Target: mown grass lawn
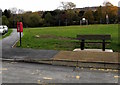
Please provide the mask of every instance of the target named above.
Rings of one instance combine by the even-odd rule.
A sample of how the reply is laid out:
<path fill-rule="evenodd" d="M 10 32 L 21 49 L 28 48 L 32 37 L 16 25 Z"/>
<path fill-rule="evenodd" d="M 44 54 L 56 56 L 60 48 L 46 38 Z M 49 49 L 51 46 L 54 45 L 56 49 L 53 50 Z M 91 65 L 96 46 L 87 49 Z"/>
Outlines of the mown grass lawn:
<path fill-rule="evenodd" d="M 29 48 L 40 49 L 57 50 L 72 50 L 76 48 L 80 48 L 80 44 L 75 42 L 79 42 L 73 38 L 76 38 L 77 33 L 78 34 L 111 34 L 112 37 L 111 44 L 106 47 L 109 48 L 110 48 L 114 50 L 114 51 L 118 51 L 120 48 L 120 44 L 118 42 L 118 26 L 117 24 L 114 24 L 110 25 L 96 25 L 80 26 L 71 26 L 55 27 L 49 27 L 33 28 L 24 28 L 24 35 L 22 39 L 22 48 Z M 86 46 L 86 48 L 90 48 L 94 48 L 94 45 L 92 47 L 90 46 Z M 96 48 L 100 48 L 102 47 L 96 46 L 95 47 Z M 19 46 L 19 43 L 17 43 L 17 46 Z"/>

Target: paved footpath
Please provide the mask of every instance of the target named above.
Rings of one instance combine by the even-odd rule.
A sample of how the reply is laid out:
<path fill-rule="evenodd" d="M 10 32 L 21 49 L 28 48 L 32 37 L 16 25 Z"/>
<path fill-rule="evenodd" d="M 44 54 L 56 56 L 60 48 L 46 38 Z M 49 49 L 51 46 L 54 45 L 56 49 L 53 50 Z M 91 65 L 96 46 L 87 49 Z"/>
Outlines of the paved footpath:
<path fill-rule="evenodd" d="M 94 62 L 109 63 L 116 63 L 116 64 L 120 63 L 119 58 L 119 56 L 117 52 L 97 52 L 83 51 L 74 52 L 72 51 L 62 51 L 60 52 L 56 55 L 54 56 L 54 60 L 69 60 L 73 61 L 74 59 L 74 61 L 89 62 Z"/>
<path fill-rule="evenodd" d="M 10 58 L 14 59 L 13 58 L 19 59 L 23 58 L 21 59 L 27 59 L 34 58 L 35 60 L 35 58 L 39 59 L 43 58 L 41 59 L 47 59 L 51 58 L 58 53 L 58 51 L 50 50 L 40 50 L 30 49 L 16 48 L 12 48 L 12 47 L 17 40 L 19 40 L 18 34 L 16 29 L 13 29 L 13 31 L 9 37 L 7 37 L 0 41 L 1 44 L 2 42 L 2 58 L 12 59 Z"/>

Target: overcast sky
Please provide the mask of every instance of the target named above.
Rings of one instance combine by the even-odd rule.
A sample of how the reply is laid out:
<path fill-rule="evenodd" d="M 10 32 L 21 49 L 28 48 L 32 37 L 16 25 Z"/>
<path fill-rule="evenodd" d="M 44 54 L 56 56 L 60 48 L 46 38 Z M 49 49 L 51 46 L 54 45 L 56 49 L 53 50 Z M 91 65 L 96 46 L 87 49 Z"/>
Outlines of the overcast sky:
<path fill-rule="evenodd" d="M 103 5 L 103 3 L 105 0 L 0 0 L 0 7 L 2 10 L 11 8 L 15 7 L 19 9 L 22 9 L 26 11 L 34 11 L 49 10 L 53 10 L 60 6 L 60 2 L 63 2 L 61 1 L 66 2 L 71 2 L 75 3 L 77 8 L 87 7 L 90 6 L 88 7 L 94 6 L 98 6 Z M 106 0 L 108 1 L 109 1 L 114 5 L 118 6 L 118 3 L 120 0 Z"/>

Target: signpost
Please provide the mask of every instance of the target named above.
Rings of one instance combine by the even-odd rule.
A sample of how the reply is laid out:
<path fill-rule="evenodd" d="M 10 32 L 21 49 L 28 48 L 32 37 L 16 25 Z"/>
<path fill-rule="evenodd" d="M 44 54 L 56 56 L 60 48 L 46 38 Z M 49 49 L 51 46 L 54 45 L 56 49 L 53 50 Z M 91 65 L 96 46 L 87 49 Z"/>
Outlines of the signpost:
<path fill-rule="evenodd" d="M 20 36 L 20 47 L 22 45 L 21 38 L 21 34 L 23 31 L 23 26 L 22 22 L 17 22 L 17 32 L 19 32 Z"/>

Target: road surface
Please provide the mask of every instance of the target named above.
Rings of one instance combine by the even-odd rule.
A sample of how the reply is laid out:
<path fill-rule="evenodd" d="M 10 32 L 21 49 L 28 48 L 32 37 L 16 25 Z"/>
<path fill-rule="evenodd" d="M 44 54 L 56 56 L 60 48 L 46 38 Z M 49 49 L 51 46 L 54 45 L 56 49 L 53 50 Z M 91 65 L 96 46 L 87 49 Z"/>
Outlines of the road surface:
<path fill-rule="evenodd" d="M 38 64 L 30 63 L 11 62 L 6 62 L 5 60 L 2 64 L 3 83 L 42 83 L 40 84 L 47 83 L 117 83 L 119 78 L 118 73 L 116 70 L 112 70 L 108 69 L 107 70 L 103 69 L 95 69 L 91 68 L 87 69 L 83 68 L 78 68 L 74 70 L 74 68 L 72 67 L 57 66 L 47 65 Z"/>
<path fill-rule="evenodd" d="M 16 42 L 17 41 L 19 40 L 18 34 L 16 29 L 13 29 L 13 31 L 10 36 L 7 37 L 1 40 L 0 41 L 0 54 L 2 54 L 2 58 L 12 59 L 16 58 L 15 59 L 19 58 L 17 59 L 32 59 L 32 58 L 36 59 L 34 58 L 39 59 L 47 59 L 54 58 L 52 57 L 58 53 L 58 51 L 52 50 L 40 50 L 32 49 L 28 48 L 30 49 L 20 48 L 12 48 L 12 47 Z"/>

